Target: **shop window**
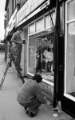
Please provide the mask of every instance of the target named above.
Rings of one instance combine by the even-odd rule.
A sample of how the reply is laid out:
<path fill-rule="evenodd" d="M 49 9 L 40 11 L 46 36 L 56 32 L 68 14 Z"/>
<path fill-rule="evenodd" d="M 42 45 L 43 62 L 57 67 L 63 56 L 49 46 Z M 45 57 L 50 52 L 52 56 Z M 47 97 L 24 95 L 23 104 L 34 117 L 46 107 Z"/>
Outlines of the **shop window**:
<path fill-rule="evenodd" d="M 34 74 L 36 70 L 36 52 L 39 42 L 38 44 L 38 40 L 33 38 L 34 37 L 29 37 L 29 43 L 28 48 L 29 46 L 28 51 L 29 51 L 28 56 L 29 54 L 28 59 L 28 72 L 32 74 Z"/>
<path fill-rule="evenodd" d="M 75 0 L 69 0 L 71 1 L 67 3 L 67 20 L 71 20 L 75 19 Z"/>
<path fill-rule="evenodd" d="M 65 94 L 69 96 L 68 97 L 72 98 L 70 99 L 75 99 L 75 98 L 72 97 L 75 97 L 75 11 L 74 13 L 75 9 L 75 1 L 73 0 L 68 1 L 70 2 L 66 2 L 66 9 L 65 14 L 66 12 L 65 27 Z"/>
<path fill-rule="evenodd" d="M 52 17 L 53 23 L 55 26 L 56 16 L 56 9 L 55 12 L 52 13 Z"/>
<path fill-rule="evenodd" d="M 39 32 L 44 31 L 44 19 L 41 19 L 37 21 L 36 24 L 36 32 Z"/>
<path fill-rule="evenodd" d="M 53 81 L 54 74 L 53 67 L 53 46 L 54 34 L 52 33 L 53 34 L 48 33 L 47 35 L 43 34 L 45 35 L 41 36 L 42 34 L 41 32 L 40 34 L 31 36 L 29 38 L 29 58 L 28 71 L 33 74 L 36 72 L 40 72 L 42 74 L 43 78 L 50 80 L 52 83 Z"/>
<path fill-rule="evenodd" d="M 52 31 L 53 27 L 55 26 L 56 16 L 56 10 L 52 11 L 54 12 L 48 14 L 48 15 L 45 16 L 45 29 L 48 30 Z"/>
<path fill-rule="evenodd" d="M 52 27 L 52 22 L 49 14 L 47 17 L 46 15 L 46 29 L 48 29 Z"/>
<path fill-rule="evenodd" d="M 35 32 L 35 24 L 34 23 L 30 25 L 29 28 L 29 34 L 34 34 Z"/>
<path fill-rule="evenodd" d="M 56 14 L 55 10 L 52 14 L 51 12 L 51 16 L 49 13 L 46 17 L 45 15 L 45 24 L 46 30 L 49 29 L 51 30 L 55 24 Z"/>
<path fill-rule="evenodd" d="M 37 60 L 36 71 L 38 72 L 40 69 L 40 72 L 45 73 L 49 72 L 53 72 L 52 69 L 53 71 L 52 67 L 53 57 L 53 44 L 51 43 L 52 41 L 47 39 L 50 39 L 46 37 L 43 38 L 41 38 L 40 43 L 41 44 L 37 47 L 36 56 Z M 40 64 L 41 64 L 41 65 L 40 66 Z"/>

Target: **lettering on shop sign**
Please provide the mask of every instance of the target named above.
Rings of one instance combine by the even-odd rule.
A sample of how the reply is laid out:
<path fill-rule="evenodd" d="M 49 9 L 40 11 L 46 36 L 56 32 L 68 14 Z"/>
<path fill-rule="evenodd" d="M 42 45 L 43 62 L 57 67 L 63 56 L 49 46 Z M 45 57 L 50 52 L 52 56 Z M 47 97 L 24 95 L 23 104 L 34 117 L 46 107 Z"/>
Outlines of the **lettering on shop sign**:
<path fill-rule="evenodd" d="M 45 4 L 44 5 L 44 6 L 41 6 L 43 7 L 47 5 L 49 4 L 49 0 L 35 0 L 31 1 L 33 0 L 28 0 L 18 12 L 17 15 L 17 24 L 22 21 L 22 20 L 36 9 L 42 4 L 45 2 L 47 3 Z M 41 10 L 43 8 L 39 9 Z M 36 5 L 36 3 L 37 3 L 37 4 Z"/>
<path fill-rule="evenodd" d="M 10 19 L 7 26 L 6 32 L 8 35 L 8 31 L 9 32 L 12 30 L 16 23 L 16 20 L 17 10 L 16 8 Z"/>

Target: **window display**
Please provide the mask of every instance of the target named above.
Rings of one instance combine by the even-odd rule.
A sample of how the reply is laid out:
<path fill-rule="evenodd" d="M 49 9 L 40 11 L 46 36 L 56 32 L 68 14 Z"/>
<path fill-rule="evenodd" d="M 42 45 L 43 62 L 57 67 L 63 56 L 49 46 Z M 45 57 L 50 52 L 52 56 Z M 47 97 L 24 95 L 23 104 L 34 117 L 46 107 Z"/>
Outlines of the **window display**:
<path fill-rule="evenodd" d="M 55 38 L 54 29 L 56 16 L 56 12 L 54 9 L 51 13 L 51 16 L 50 13 L 48 13 L 35 21 L 29 25 L 29 29 L 28 36 L 29 36 L 28 43 L 28 73 L 30 74 L 34 74 L 36 72 L 40 72 L 42 76 L 45 79 L 43 80 L 48 80 L 52 82 L 53 82 L 54 78 L 54 73 L 53 69 L 54 65 L 53 47 L 53 42 Z"/>
<path fill-rule="evenodd" d="M 29 42 L 29 72 L 33 74 L 33 73 L 38 72 L 40 72 L 44 78 L 49 79 L 47 80 L 51 80 L 53 81 L 54 74 L 53 67 L 53 37 L 54 37 L 52 33 L 47 35 L 41 36 L 41 35 L 38 37 L 30 37 Z"/>
<path fill-rule="evenodd" d="M 52 66 L 53 62 L 53 46 L 51 42 L 51 40 L 50 42 L 46 36 L 45 38 L 41 38 L 41 44 L 37 49 L 36 54 L 37 62 L 36 71 L 40 70 L 42 72 L 53 72 Z M 41 62 L 41 66 L 39 69 L 40 64 Z M 49 46 L 49 44 L 50 44 L 50 45 Z"/>

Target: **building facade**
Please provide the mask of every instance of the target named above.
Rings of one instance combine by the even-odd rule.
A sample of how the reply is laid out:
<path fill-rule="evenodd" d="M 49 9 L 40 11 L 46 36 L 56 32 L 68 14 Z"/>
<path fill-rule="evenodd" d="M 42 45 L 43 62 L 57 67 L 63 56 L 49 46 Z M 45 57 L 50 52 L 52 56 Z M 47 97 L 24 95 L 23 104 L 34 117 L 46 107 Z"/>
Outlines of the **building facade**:
<path fill-rule="evenodd" d="M 74 35 L 75 25 L 74 27 L 75 20 L 75 16 L 74 12 L 75 6 L 75 0 L 56 0 L 56 2 L 51 0 L 21 0 L 23 1 L 18 0 L 18 1 L 13 3 L 18 3 L 20 9 L 16 12 L 15 27 L 17 29 L 21 27 L 23 28 L 23 30 L 24 34 L 23 39 L 25 39 L 26 43 L 22 48 L 21 65 L 23 69 L 23 74 L 33 76 L 36 72 L 40 72 L 43 78 L 42 87 L 44 91 L 45 89 L 45 94 L 49 96 L 49 97 L 52 101 L 54 105 L 55 106 L 59 100 L 62 104 L 62 109 L 68 113 L 69 113 L 74 116 L 75 114 L 74 110 L 75 104 L 75 79 L 75 62 L 74 64 L 75 58 L 74 51 L 75 47 L 74 40 Z M 12 23 L 9 21 L 13 21 L 13 13 L 14 15 L 13 8 L 9 16 L 11 16 L 8 22 L 6 29 L 7 30 L 9 23 Z M 15 12 L 16 8 L 17 7 L 13 7 Z M 8 30 L 12 32 L 12 29 Z M 72 104 L 72 108 L 70 107 Z M 11 15 L 12 12 L 12 16 Z"/>
<path fill-rule="evenodd" d="M 5 7 L 5 11 L 6 11 L 4 23 L 5 31 L 5 39 L 10 39 L 8 36 L 8 34 L 11 30 L 9 29 L 13 28 L 11 24 L 12 20 L 11 21 L 12 17 L 12 16 L 16 8 L 17 4 L 16 0 L 6 0 Z M 9 43 L 5 42 L 6 46 L 5 44 L 5 61 L 7 61 L 8 51 L 8 44 Z M 4 40 L 6 41 L 8 40 Z M 9 21 L 10 21 L 10 22 L 9 23 Z"/>
<path fill-rule="evenodd" d="M 55 23 L 55 16 L 56 18 L 55 8 L 51 9 L 51 12 L 49 9 L 49 1 L 47 0 L 46 1 L 44 0 L 38 1 L 37 0 L 32 3 L 31 0 L 29 1 L 27 1 L 25 5 L 18 11 L 17 16 L 17 22 L 16 27 L 22 27 L 24 31 L 26 43 L 24 47 L 24 58 L 25 74 L 30 75 L 28 76 L 33 76 L 36 72 L 40 72 L 43 78 L 43 85 L 42 85 L 50 95 L 50 99 L 52 100 L 53 99 L 53 95 L 54 81 L 53 62 L 53 34 Z M 23 61 L 22 64 L 23 66 Z M 33 5 L 34 3 L 34 7 Z M 25 10 L 25 14 L 24 12 Z M 37 5 L 36 3 L 37 2 Z"/>

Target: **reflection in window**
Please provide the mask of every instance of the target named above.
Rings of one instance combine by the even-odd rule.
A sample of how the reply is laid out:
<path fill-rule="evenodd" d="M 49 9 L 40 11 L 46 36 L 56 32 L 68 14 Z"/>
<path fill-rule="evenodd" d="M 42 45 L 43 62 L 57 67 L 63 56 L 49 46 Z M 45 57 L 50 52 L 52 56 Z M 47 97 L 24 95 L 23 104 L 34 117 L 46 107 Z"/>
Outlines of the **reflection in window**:
<path fill-rule="evenodd" d="M 53 67 L 52 63 L 53 65 L 53 44 L 52 44 L 50 39 L 50 42 L 46 36 L 45 38 L 41 38 L 41 45 L 39 45 L 39 48 L 38 46 L 36 54 L 37 62 L 36 70 L 38 73 L 38 71 L 46 73 L 51 72 L 53 72 L 52 65 Z"/>
<path fill-rule="evenodd" d="M 32 74 L 36 72 L 40 72 L 43 76 L 49 79 L 50 79 L 50 76 L 54 76 L 53 67 L 53 35 L 50 35 L 49 33 L 49 35 L 41 37 L 41 36 L 36 38 L 30 37 L 29 42 L 29 68 L 28 68 L 30 73 L 32 73 Z"/>

